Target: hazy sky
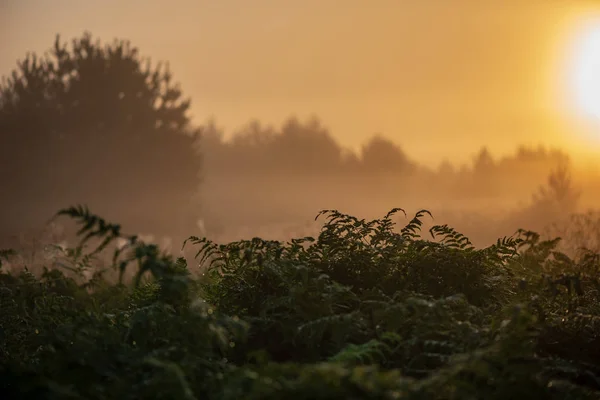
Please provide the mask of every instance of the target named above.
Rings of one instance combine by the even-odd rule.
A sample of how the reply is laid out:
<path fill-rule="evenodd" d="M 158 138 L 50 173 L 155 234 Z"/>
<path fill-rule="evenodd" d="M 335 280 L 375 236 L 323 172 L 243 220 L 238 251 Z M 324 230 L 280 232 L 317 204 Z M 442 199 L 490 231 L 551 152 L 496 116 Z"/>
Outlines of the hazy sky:
<path fill-rule="evenodd" d="M 7 75 L 28 50 L 43 52 L 51 46 L 56 32 L 69 39 L 87 30 L 103 40 L 126 38 L 155 60 L 168 60 L 185 93 L 192 97 L 195 120 L 200 123 L 212 116 L 229 132 L 254 118 L 277 124 L 292 113 L 303 119 L 316 113 L 344 145 L 357 146 L 374 133 L 382 133 L 400 143 L 409 154 L 427 163 L 445 158 L 461 161 L 485 144 L 495 153 L 511 152 L 517 143 L 569 145 L 577 150 L 590 145 L 576 127 L 564 125 L 561 67 L 567 58 L 568 38 L 583 18 L 600 11 L 600 1 L 552 0 L 217 0 L 93 0 L 0 0 L 0 74 Z"/>

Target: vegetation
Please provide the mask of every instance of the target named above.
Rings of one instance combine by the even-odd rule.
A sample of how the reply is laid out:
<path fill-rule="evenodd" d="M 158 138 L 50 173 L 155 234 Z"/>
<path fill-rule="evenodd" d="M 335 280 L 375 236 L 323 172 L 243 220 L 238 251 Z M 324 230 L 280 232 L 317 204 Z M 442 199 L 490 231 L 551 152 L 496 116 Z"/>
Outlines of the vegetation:
<path fill-rule="evenodd" d="M 196 252 L 194 266 L 133 234 L 79 206 L 58 212 L 80 223 L 78 246 L 43 246 L 44 270 L 36 270 L 40 254 L 35 247 L 26 255 L 9 248 L 0 250 L 0 397 L 26 399 L 487 399 L 600 399 L 600 299 L 598 233 L 588 234 L 592 214 L 571 221 L 568 229 L 556 225 L 573 242 L 588 248 L 562 250 L 560 239 L 543 240 L 536 232 L 522 230 L 485 248 L 476 248 L 467 237 L 446 224 L 425 228 L 433 216 L 424 209 L 397 230 L 401 209 L 394 209 L 378 220 L 364 220 L 329 209 L 316 216 L 324 224 L 317 235 L 280 242 L 258 238 L 220 244 L 203 237 L 189 237 L 182 245 Z M 0 86 L 0 157 L 3 187 L 13 203 L 3 209 L 18 223 L 25 212 L 70 197 L 113 206 L 137 232 L 158 227 L 149 216 L 158 215 L 181 232 L 196 222 L 183 202 L 197 191 L 199 160 L 195 147 L 198 132 L 189 126 L 188 105 L 168 71 L 145 60 L 125 41 L 102 46 L 87 34 L 73 42 L 70 50 L 57 38 L 53 50 L 42 58 L 30 54 Z M 278 133 L 254 123 L 226 142 L 214 125 L 204 126 L 204 150 L 213 180 L 228 180 L 223 186 L 250 205 L 254 194 L 269 213 L 275 214 L 273 203 L 292 187 L 300 193 L 319 191 L 313 178 L 318 175 L 324 188 L 337 180 L 372 198 L 372 187 L 394 189 L 379 196 L 391 200 L 400 191 L 411 196 L 421 177 L 427 177 L 428 194 L 479 194 L 484 200 L 501 194 L 500 175 L 512 190 L 523 165 L 562 161 L 517 220 L 529 222 L 559 210 L 573 211 L 579 199 L 563 153 L 521 148 L 515 156 L 496 161 L 483 148 L 471 167 L 456 170 L 448 163 L 435 172 L 418 165 L 391 141 L 375 135 L 358 153 L 345 152 L 316 120 L 303 124 L 291 118 Z M 277 197 L 263 190 L 258 182 L 268 177 L 277 184 Z M 24 268 L 14 268 L 17 256 L 26 261 Z M 2 229 L 15 230 L 3 215 Z M 140 207 L 157 207 L 153 215 Z"/>
<path fill-rule="evenodd" d="M 291 118 L 275 129 L 255 121 L 227 135 L 212 122 L 197 129 L 190 121 L 190 102 L 176 83 L 167 64 L 153 63 L 125 39 L 102 43 L 89 33 L 66 42 L 58 36 L 45 54 L 28 53 L 0 83 L 0 178 L 3 184 L 5 208 L 0 209 L 0 246 L 15 247 L 12 235 L 31 231 L 43 224 L 56 209 L 64 204 L 85 203 L 101 214 L 125 224 L 136 232 L 180 240 L 195 230 L 199 219 L 213 237 L 245 227 L 256 228 L 257 222 L 303 224 L 317 209 L 336 206 L 371 219 L 395 204 L 413 207 L 424 204 L 449 222 L 469 235 L 475 244 L 484 244 L 515 229 L 514 221 L 523 215 L 509 216 L 499 232 L 486 229 L 486 236 L 480 240 L 481 226 L 489 228 L 489 214 L 475 222 L 460 213 L 482 208 L 509 214 L 517 199 L 529 197 L 531 188 L 546 178 L 549 169 L 557 163 L 567 165 L 568 155 L 556 150 L 520 147 L 514 154 L 495 159 L 485 148 L 469 163 L 462 165 L 442 164 L 439 169 L 426 167 L 406 153 L 400 145 L 380 136 L 369 138 L 359 151 L 346 150 L 318 119 L 303 121 Z M 523 212 L 553 215 L 553 204 L 537 207 L 545 198 L 543 192 L 531 208 Z M 543 220 L 536 214 L 524 227 L 540 231 L 543 227 L 530 222 Z M 587 197 L 596 186 L 597 179 L 584 189 Z M 563 211 L 578 198 L 563 200 Z M 202 161 L 198 153 L 200 131 L 202 135 Z M 202 191 L 197 190 L 201 182 L 198 175 L 202 166 Z M 371 194 L 375 190 L 379 193 L 376 200 Z"/>
<path fill-rule="evenodd" d="M 204 238 L 191 237 L 183 246 L 196 246 L 201 273 L 193 274 L 184 260 L 164 255 L 158 247 L 122 233 L 120 226 L 93 215 L 84 207 L 75 207 L 60 211 L 81 223 L 81 244 L 70 252 L 70 272 L 47 268 L 39 277 L 26 270 L 0 274 L 0 379 L 3 398 L 156 399 L 481 399 L 533 398 L 540 399 L 597 399 L 600 395 L 600 312 L 599 255 L 588 251 L 573 259 L 555 249 L 560 239 L 544 241 L 535 232 L 521 231 L 487 248 L 475 249 L 466 237 L 447 226 L 434 226 L 426 239 L 419 230 L 430 213 L 421 210 L 400 230 L 395 229 L 396 215 L 404 211 L 396 208 L 379 220 L 366 221 L 331 210 L 318 214 L 325 222 L 317 238 L 301 238 L 285 243 L 255 239 L 219 245 Z M 81 279 L 85 270 L 94 266 L 94 255 L 114 247 L 113 269 L 122 278 L 127 268 L 136 268 L 133 279 L 109 283 L 106 270 L 96 269 L 89 279 Z M 11 252 L 2 250 L 1 258 L 10 260 Z M 84 247 L 90 240 L 99 240 L 93 248 Z"/>
<path fill-rule="evenodd" d="M 200 162 L 197 147 L 198 130 L 191 127 L 188 112 L 191 102 L 185 98 L 166 64 L 154 65 L 127 41 L 119 40 L 106 44 L 96 40 L 88 33 L 66 45 L 57 35 L 53 46 L 44 57 L 31 53 L 17 63 L 17 68 L 0 82 L 0 177 L 5 192 L 12 195 L 6 198 L 9 212 L 2 212 L 3 228 L 12 233 L 21 231 L 20 219 L 14 215 L 40 213 L 44 220 L 60 206 L 74 201 L 97 204 L 107 211 L 118 210 L 112 214 L 141 230 L 154 228 L 164 220 L 148 221 L 150 213 L 144 212 L 138 217 L 133 210 L 124 211 L 119 205 L 126 202 L 155 208 L 165 204 L 179 203 L 179 207 L 169 207 L 153 217 L 163 217 L 173 225 L 192 221 L 187 230 L 194 228 L 194 220 L 186 203 L 196 192 Z M 163 188 L 158 194 L 153 188 L 158 184 Z"/>
<path fill-rule="evenodd" d="M 582 184 L 586 175 L 563 151 L 521 147 L 512 154 L 495 159 L 485 148 L 469 163 L 458 165 L 445 162 L 438 168 L 427 167 L 404 152 L 398 144 L 378 136 L 372 138 L 358 151 L 344 149 L 318 120 L 302 121 L 291 119 L 276 128 L 255 122 L 234 132 L 225 132 L 213 123 L 203 125 L 202 143 L 205 177 L 200 195 L 205 212 L 202 217 L 212 237 L 228 241 L 242 238 L 246 234 L 225 234 L 249 227 L 286 225 L 304 226 L 317 209 L 336 207 L 367 218 L 375 218 L 397 204 L 413 209 L 425 206 L 446 222 L 459 229 L 479 246 L 487 245 L 520 227 L 539 232 L 562 215 L 582 210 L 593 204 L 598 178 Z M 274 239 L 287 239 L 291 237 L 265 233 L 259 234 Z M 398 132 L 395 136 L 400 140 L 406 132 Z M 577 189 L 583 190 L 583 196 L 577 196 Z M 545 184 L 538 193 L 537 186 Z"/>

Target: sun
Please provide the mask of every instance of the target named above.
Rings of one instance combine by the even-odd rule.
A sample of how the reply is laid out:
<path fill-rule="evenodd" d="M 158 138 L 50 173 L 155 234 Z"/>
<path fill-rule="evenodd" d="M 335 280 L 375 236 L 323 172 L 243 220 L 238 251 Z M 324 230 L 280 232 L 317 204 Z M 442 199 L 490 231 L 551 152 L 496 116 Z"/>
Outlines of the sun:
<path fill-rule="evenodd" d="M 583 117 L 591 118 L 592 122 L 600 124 L 600 21 L 596 21 L 586 26 L 581 33 L 573 48 L 573 53 L 571 77 L 571 85 L 574 105 L 578 113 Z"/>

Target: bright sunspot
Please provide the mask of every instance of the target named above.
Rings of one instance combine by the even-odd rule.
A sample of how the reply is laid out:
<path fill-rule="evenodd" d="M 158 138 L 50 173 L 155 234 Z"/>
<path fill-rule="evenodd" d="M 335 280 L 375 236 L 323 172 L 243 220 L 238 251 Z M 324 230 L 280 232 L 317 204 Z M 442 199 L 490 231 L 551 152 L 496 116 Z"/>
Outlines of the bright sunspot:
<path fill-rule="evenodd" d="M 575 104 L 579 113 L 589 118 L 590 117 L 596 121 L 593 122 L 600 122 L 600 22 L 596 22 L 585 29 L 575 45 L 574 52 L 572 83 L 573 92 Z"/>

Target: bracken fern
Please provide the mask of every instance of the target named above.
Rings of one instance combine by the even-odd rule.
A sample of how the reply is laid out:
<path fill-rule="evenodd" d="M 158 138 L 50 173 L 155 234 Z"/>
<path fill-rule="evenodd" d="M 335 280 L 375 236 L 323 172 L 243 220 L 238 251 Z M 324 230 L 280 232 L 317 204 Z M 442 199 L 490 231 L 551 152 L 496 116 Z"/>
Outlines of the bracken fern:
<path fill-rule="evenodd" d="M 122 233 L 121 228 L 78 206 L 57 213 L 79 221 L 81 241 L 74 249 L 61 249 L 61 260 L 37 277 L 26 269 L 18 273 L 0 272 L 0 369 L 2 394 L 14 398 L 51 398 L 304 399 L 422 399 L 505 398 L 591 399 L 600 397 L 600 297 L 598 254 L 587 251 L 574 258 L 557 250 L 559 239 L 542 240 L 536 232 L 518 231 L 514 237 L 504 237 L 485 249 L 475 248 L 467 237 L 446 225 L 435 225 L 429 230 L 430 240 L 422 235 L 423 218 L 433 216 L 421 209 L 408 223 L 396 231 L 395 215 L 405 212 L 398 207 L 380 219 L 368 221 L 328 209 L 317 215 L 325 220 L 319 235 L 280 242 L 256 238 L 219 245 L 206 238 L 190 237 L 182 246 L 197 246 L 198 273 L 189 270 L 185 258 L 174 259 L 154 245 Z M 135 268 L 132 281 L 108 282 L 96 256 L 108 251 L 118 240 L 127 244 L 113 250 L 111 267 L 122 279 L 126 271 Z M 81 278 L 88 269 L 95 272 L 88 280 Z"/>

